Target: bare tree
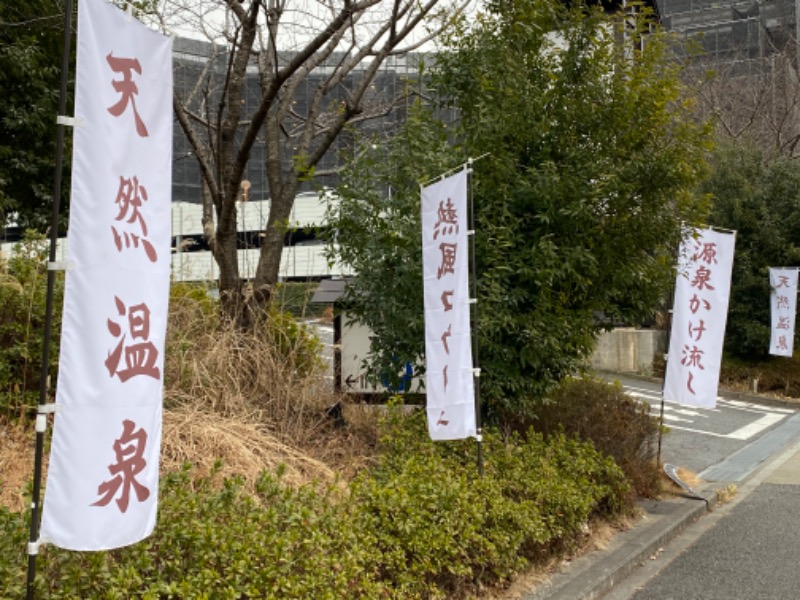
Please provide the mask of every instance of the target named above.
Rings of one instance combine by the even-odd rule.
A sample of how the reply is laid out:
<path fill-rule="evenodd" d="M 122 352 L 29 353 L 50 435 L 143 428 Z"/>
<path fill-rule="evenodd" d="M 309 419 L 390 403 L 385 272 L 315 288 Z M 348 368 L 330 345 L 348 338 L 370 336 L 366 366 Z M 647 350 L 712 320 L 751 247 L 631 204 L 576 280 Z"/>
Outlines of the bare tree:
<path fill-rule="evenodd" d="M 725 52 L 706 52 L 690 61 L 686 74 L 687 81 L 697 91 L 698 113 L 703 118 L 710 118 L 715 125 L 720 136 L 734 140 L 745 139 L 756 144 L 768 155 L 796 156 L 800 151 L 800 88 L 795 37 L 788 28 L 771 32 L 759 27 L 758 46 L 727 48 Z"/>
<path fill-rule="evenodd" d="M 196 79 L 186 94 L 174 96 L 174 111 L 202 171 L 203 231 L 220 271 L 219 287 L 224 311 L 246 326 L 253 311 L 267 302 L 278 279 L 285 228 L 302 182 L 315 175 L 316 168 L 346 127 L 385 112 L 396 98 L 377 104 L 371 101 L 374 80 L 389 57 L 404 55 L 432 40 L 466 6 L 462 3 L 443 5 L 451 0 L 303 0 L 293 4 L 287 0 L 167 0 L 159 12 L 163 25 L 174 31 L 176 20 L 180 19 L 178 30 L 202 31 L 211 43 L 207 62 L 196 70 Z M 237 201 L 248 160 L 256 142 L 263 143 L 267 190 L 271 209 L 261 239 L 260 255 L 252 285 L 246 285 L 239 271 L 237 259 Z M 260 97 L 252 108 L 244 99 L 247 76 L 257 77 Z M 301 90 L 303 102 L 297 102 Z"/>

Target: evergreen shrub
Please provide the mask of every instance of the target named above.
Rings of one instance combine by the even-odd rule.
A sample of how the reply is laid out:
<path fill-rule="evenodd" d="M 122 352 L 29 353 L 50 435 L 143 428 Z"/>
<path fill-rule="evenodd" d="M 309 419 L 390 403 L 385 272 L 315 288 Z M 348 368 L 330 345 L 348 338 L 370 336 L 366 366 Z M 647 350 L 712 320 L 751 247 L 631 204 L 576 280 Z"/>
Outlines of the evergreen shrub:
<path fill-rule="evenodd" d="M 658 420 L 650 414 L 650 406 L 627 395 L 621 385 L 588 378 L 577 378 L 564 381 L 552 394 L 548 403 L 543 404 L 537 413 L 535 428 L 547 436 L 567 434 L 589 441 L 604 455 L 611 456 L 624 472 L 638 495 L 651 498 L 660 492 L 660 479 L 656 459 L 659 428 Z"/>
<path fill-rule="evenodd" d="M 496 432 L 486 432 L 483 447 L 484 475 L 478 474 L 474 441 L 432 443 L 426 438 L 423 412 L 406 416 L 390 408 L 379 462 L 347 485 L 289 487 L 277 474 L 263 474 L 254 491 L 249 494 L 238 479 L 195 478 L 189 469 L 162 477 L 158 526 L 152 536 L 137 544 L 109 552 L 77 553 L 44 546 L 38 558 L 37 599 L 114 598 L 165 599 L 169 598 L 364 599 L 464 598 L 483 587 L 504 582 L 543 553 L 578 538 L 592 516 L 611 516 L 624 509 L 629 490 L 622 471 L 588 444 L 557 434 L 546 441 L 539 433 L 505 439 Z M 4 510 L 0 514 L 0 597 L 19 597 L 25 578 L 25 518 Z"/>
<path fill-rule="evenodd" d="M 28 231 L 21 242 L 16 244 L 10 258 L 4 262 L 0 257 L 0 414 L 13 418 L 23 415 L 37 404 L 43 353 L 43 335 L 46 318 L 47 267 L 48 244 L 43 235 Z M 63 273 L 55 273 L 53 315 L 49 361 L 53 374 L 58 358 L 60 327 L 60 309 L 63 299 Z"/>

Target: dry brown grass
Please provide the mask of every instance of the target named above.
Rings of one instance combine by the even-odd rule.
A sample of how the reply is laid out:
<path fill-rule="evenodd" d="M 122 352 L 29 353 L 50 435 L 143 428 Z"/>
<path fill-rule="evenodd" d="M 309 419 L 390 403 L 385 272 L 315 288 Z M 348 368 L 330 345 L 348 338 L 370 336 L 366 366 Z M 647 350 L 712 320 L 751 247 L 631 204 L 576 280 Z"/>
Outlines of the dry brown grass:
<path fill-rule="evenodd" d="M 693 488 L 695 488 L 702 485 L 703 481 L 696 473 L 683 467 L 679 467 L 677 472 L 680 479 L 688 485 Z"/>
<path fill-rule="evenodd" d="M 660 473 L 660 485 L 661 491 L 660 496 L 665 497 L 675 497 L 684 495 L 686 491 L 670 478 L 662 470 Z M 680 466 L 677 470 L 677 475 L 679 479 L 689 486 L 693 490 L 697 490 L 704 483 L 697 474 L 690 470 Z"/>
<path fill-rule="evenodd" d="M 34 457 L 35 435 L 32 427 L 28 428 L 17 424 L 10 424 L 0 420 L 0 505 L 17 512 L 24 510 L 28 504 L 25 493 L 27 484 L 32 478 Z"/>
<path fill-rule="evenodd" d="M 325 379 L 324 364 L 317 353 L 321 348 L 311 333 L 276 311 L 268 312 L 254 331 L 243 331 L 229 324 L 221 324 L 207 312 L 198 314 L 203 304 L 179 301 L 172 304 L 165 368 L 165 406 L 170 410 L 165 417 L 163 460 L 174 467 L 188 461 L 205 473 L 219 458 L 223 464 L 223 475 L 242 475 L 248 481 L 254 481 L 261 471 L 283 465 L 286 469 L 285 481 L 298 484 L 312 480 L 331 481 L 337 476 L 347 478 L 362 468 L 372 454 L 376 436 L 376 421 L 349 404 L 347 399 L 334 393 L 331 382 Z M 342 407 L 347 424 L 344 428 L 328 415 L 328 409 L 337 403 Z"/>
<path fill-rule="evenodd" d="M 191 463 L 197 476 L 206 476 L 213 470 L 216 462 L 220 460 L 221 466 L 217 473 L 220 478 L 239 475 L 252 484 L 263 470 L 275 471 L 282 464 L 286 469 L 282 482 L 297 486 L 312 480 L 327 482 L 335 480 L 336 472 L 323 462 L 314 458 L 298 448 L 288 445 L 255 424 L 190 408 L 166 412 L 164 416 L 161 461 L 162 469 L 170 471 L 179 470 L 185 463 Z"/>
<path fill-rule="evenodd" d="M 172 299 L 164 368 L 165 386 L 161 470 L 176 470 L 189 462 L 197 476 L 206 476 L 219 461 L 218 477 L 239 476 L 250 486 L 264 470 L 284 469 L 283 482 L 295 486 L 314 481 L 323 482 L 348 479 L 364 468 L 374 457 L 377 434 L 376 415 L 334 392 L 313 349 L 314 343 L 309 335 L 293 331 L 293 323 L 280 315 L 271 314 L 255 332 L 245 332 L 219 322 L 215 308 L 201 297 L 183 295 Z M 35 436 L 32 423 L 22 420 L 17 424 L 0 423 L 0 504 L 18 511 L 27 507 L 26 489 L 32 479 Z M 343 427 L 327 414 L 328 408 L 339 402 L 346 423 Z"/>
<path fill-rule="evenodd" d="M 368 432 L 374 430 L 374 416 L 355 406 L 346 406 L 344 410 L 348 424 L 347 429 L 321 432 L 313 446 L 305 448 L 290 443 L 277 437 L 261 424 L 236 417 L 226 417 L 188 406 L 164 410 L 161 456 L 161 473 L 175 471 L 190 463 L 195 477 L 207 476 L 214 470 L 217 482 L 232 476 L 240 477 L 250 489 L 264 470 L 273 472 L 279 467 L 283 468 L 282 483 L 296 487 L 313 482 L 327 484 L 347 480 L 366 466 L 372 457 L 372 445 L 366 441 Z M 29 503 L 30 484 L 33 478 L 35 435 L 31 422 L 11 424 L 0 422 L 0 505 L 16 512 L 25 510 Z M 46 480 L 47 460 L 45 455 L 43 482 Z"/>

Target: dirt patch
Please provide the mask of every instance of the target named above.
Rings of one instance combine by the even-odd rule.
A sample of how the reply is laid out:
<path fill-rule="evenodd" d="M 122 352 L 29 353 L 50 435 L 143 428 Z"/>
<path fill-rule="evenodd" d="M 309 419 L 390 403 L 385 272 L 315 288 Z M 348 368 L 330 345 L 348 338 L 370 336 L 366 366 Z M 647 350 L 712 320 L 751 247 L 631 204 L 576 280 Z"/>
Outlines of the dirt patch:
<path fill-rule="evenodd" d="M 33 479 L 35 444 L 35 434 L 32 428 L 27 429 L 17 425 L 11 425 L 0 421 L 0 506 L 4 506 L 15 512 L 23 511 L 29 504 L 29 492 L 30 486 Z"/>

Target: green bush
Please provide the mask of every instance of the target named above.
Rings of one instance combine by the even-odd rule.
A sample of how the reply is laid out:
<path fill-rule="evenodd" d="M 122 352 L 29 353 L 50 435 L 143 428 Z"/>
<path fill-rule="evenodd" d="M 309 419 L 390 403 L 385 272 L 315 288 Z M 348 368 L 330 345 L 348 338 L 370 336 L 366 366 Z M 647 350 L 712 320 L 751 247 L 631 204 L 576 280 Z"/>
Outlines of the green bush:
<path fill-rule="evenodd" d="M 725 355 L 721 364 L 720 384 L 736 391 L 751 392 L 757 379 L 757 393 L 767 393 L 796 398 L 800 397 L 800 357 L 796 356 L 790 357 L 777 356 L 744 358 Z"/>
<path fill-rule="evenodd" d="M 13 417 L 37 405 L 43 354 L 43 338 L 46 318 L 47 266 L 48 243 L 44 236 L 28 230 L 21 242 L 15 246 L 12 256 L 6 263 L 0 262 L 0 413 Z M 63 274 L 57 273 L 55 277 L 52 330 L 49 363 L 53 375 L 57 364 L 61 321 L 60 308 L 63 300 Z"/>
<path fill-rule="evenodd" d="M 378 551 L 369 554 L 378 559 L 377 569 L 404 598 L 444 597 L 445 591 L 458 598 L 461 591 L 506 580 L 543 552 L 573 540 L 592 516 L 617 514 L 625 508 L 630 489 L 622 473 L 610 458 L 604 458 L 589 444 L 557 435 L 546 442 L 542 436 L 532 432 L 525 439 L 517 435 L 507 440 L 492 430 L 484 433 L 484 476 L 478 476 L 474 441 L 434 443 L 427 439 L 422 411 L 406 418 L 390 412 L 387 424 L 390 433 L 383 438 L 383 464 L 355 483 L 354 496 L 359 528 L 373 532 Z"/>
<path fill-rule="evenodd" d="M 659 472 L 656 464 L 657 438 L 659 430 L 658 420 L 650 415 L 650 406 L 627 395 L 619 384 L 609 384 L 604 381 L 581 378 L 567 380 L 560 385 L 551 396 L 550 402 L 543 405 L 538 411 L 534 428 L 548 436 L 563 432 L 592 442 L 599 451 L 613 458 L 631 482 L 636 493 L 646 497 L 655 496 L 659 491 Z"/>
<path fill-rule="evenodd" d="M 710 158 L 712 170 L 700 191 L 714 197 L 713 209 L 707 221 L 711 225 L 737 231 L 737 241 L 731 281 L 730 297 L 725 332 L 725 353 L 748 360 L 755 358 L 764 359 L 768 357 L 771 327 L 769 267 L 799 264 L 800 252 L 800 173 L 793 158 L 778 154 L 772 155 L 741 139 L 720 143 Z"/>
<path fill-rule="evenodd" d="M 381 598 L 383 585 L 363 570 L 367 548 L 360 546 L 333 490 L 318 490 L 310 486 L 297 490 L 281 485 L 279 477 L 264 474 L 254 495 L 247 494 L 238 480 L 226 480 L 220 490 L 211 484 L 211 478 L 193 482 L 189 470 L 164 477 L 160 494 L 159 522 L 152 536 L 140 543 L 110 552 L 78 553 L 45 546 L 40 554 L 36 597 L 52 599 L 105 598 L 222 598 L 306 599 Z M 21 561 L 16 575 L 11 568 L 0 589 L 2 597 L 20 597 L 9 592 L 19 589 L 11 582 L 24 580 Z M 4 547 L 0 565 L 5 565 L 13 551 Z M 15 520 L 9 526 L 20 529 Z"/>
<path fill-rule="evenodd" d="M 404 417 L 390 410 L 381 461 L 348 486 L 290 488 L 276 475 L 263 474 L 254 492 L 248 493 L 235 478 L 214 486 L 215 474 L 196 481 L 188 469 L 162 477 L 158 525 L 152 536 L 137 544 L 109 552 L 77 553 L 44 546 L 38 560 L 37 597 L 43 599 L 109 598 L 366 599 L 462 598 L 484 586 L 505 581 L 542 554 L 576 539 L 590 518 L 622 511 L 628 488 L 621 470 L 587 443 L 555 435 L 546 441 L 540 434 L 506 439 L 491 431 L 484 438 L 485 470 L 482 477 L 476 472 L 475 441 L 432 443 L 425 434 L 423 412 Z M 19 597 L 25 577 L 25 518 L 0 511 L 0 597 Z"/>
<path fill-rule="evenodd" d="M 199 349 L 208 342 L 209 337 L 219 330 L 220 318 L 219 303 L 209 295 L 207 287 L 203 285 L 173 282 L 170 287 L 169 314 L 165 343 L 164 370 L 164 379 L 167 389 L 193 388 L 193 363 L 200 355 Z"/>
<path fill-rule="evenodd" d="M 26 546 L 28 539 L 29 521 L 26 514 L 10 512 L 7 508 L 0 506 L 0 598 L 23 598 L 25 589 L 27 560 Z"/>
<path fill-rule="evenodd" d="M 324 311 L 326 305 L 311 303 L 310 301 L 316 290 L 319 286 L 319 282 L 314 281 L 312 282 L 282 282 L 276 285 L 273 303 L 282 310 L 291 314 L 298 319 L 319 318 Z"/>
<path fill-rule="evenodd" d="M 321 355 L 323 346 L 316 334 L 309 325 L 300 322 L 291 314 L 272 305 L 269 310 L 268 317 L 263 323 L 263 328 L 256 333 L 263 335 L 278 352 L 282 356 L 288 359 L 294 367 L 296 373 L 302 377 L 320 370 L 323 366 Z"/>

